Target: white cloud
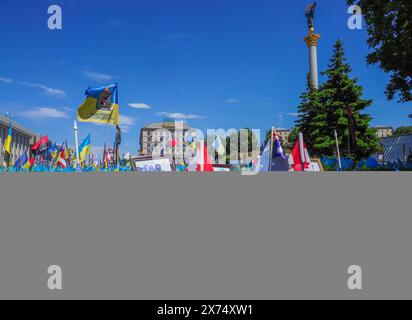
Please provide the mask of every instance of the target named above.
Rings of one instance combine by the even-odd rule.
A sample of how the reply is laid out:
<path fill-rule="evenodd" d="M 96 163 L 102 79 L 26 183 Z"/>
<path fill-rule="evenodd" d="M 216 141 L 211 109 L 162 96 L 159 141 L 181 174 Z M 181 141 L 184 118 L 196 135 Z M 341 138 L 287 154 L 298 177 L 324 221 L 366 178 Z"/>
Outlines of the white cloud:
<path fill-rule="evenodd" d="M 37 119 L 42 119 L 49 118 L 56 119 L 69 118 L 69 115 L 65 112 L 61 110 L 54 108 L 50 108 L 44 107 L 42 108 L 35 108 L 30 110 L 24 111 L 19 113 L 20 116 L 28 118 Z"/>
<path fill-rule="evenodd" d="M 134 125 L 137 119 L 137 118 L 127 116 L 123 115 L 119 115 L 119 124 L 124 125 L 126 125 L 130 126 Z"/>
<path fill-rule="evenodd" d="M 240 102 L 240 101 L 239 99 L 231 98 L 224 101 L 227 103 L 232 104 L 236 104 Z"/>
<path fill-rule="evenodd" d="M 9 78 L 1 77 L 0 76 L 0 81 L 5 83 L 12 84 L 16 84 L 22 86 L 33 88 L 37 88 L 42 90 L 44 94 L 55 97 L 59 97 L 60 98 L 66 96 L 66 92 L 64 90 L 55 88 L 49 87 L 43 84 L 41 84 L 26 82 L 15 81 Z"/>
<path fill-rule="evenodd" d="M 121 128 L 122 132 L 127 133 L 130 131 L 131 127 L 133 127 L 135 124 L 138 118 L 126 116 L 124 115 L 119 115 L 119 127 Z"/>
<path fill-rule="evenodd" d="M 156 114 L 160 116 L 161 116 L 178 120 L 182 120 L 197 119 L 203 119 L 203 117 L 198 115 L 192 114 L 174 113 L 163 112 Z"/>
<path fill-rule="evenodd" d="M 87 79 L 100 83 L 106 83 L 111 81 L 115 78 L 112 75 L 101 73 L 96 72 L 88 70 L 84 70 L 83 74 Z"/>
<path fill-rule="evenodd" d="M 151 109 L 151 106 L 147 105 L 148 104 L 138 103 L 132 103 L 128 104 L 129 106 L 130 107 L 136 109 Z"/>
<path fill-rule="evenodd" d="M 297 117 L 301 114 L 298 113 L 296 113 L 288 112 L 290 113 L 286 112 L 279 112 L 278 115 L 284 115 L 292 117 Z"/>
<path fill-rule="evenodd" d="M 8 83 L 12 83 L 13 81 L 12 80 L 8 78 L 0 77 L 0 81 Z"/>

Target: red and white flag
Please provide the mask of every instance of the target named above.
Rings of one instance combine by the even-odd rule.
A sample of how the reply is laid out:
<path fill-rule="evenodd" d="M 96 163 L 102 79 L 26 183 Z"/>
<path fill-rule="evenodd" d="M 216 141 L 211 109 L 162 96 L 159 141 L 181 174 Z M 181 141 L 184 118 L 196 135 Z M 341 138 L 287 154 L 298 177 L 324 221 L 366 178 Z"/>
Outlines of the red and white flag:
<path fill-rule="evenodd" d="M 309 169 L 310 167 L 310 157 L 305 143 L 303 141 L 303 149 L 300 144 L 300 140 L 298 139 L 293 149 L 289 158 L 289 163 L 292 167 L 294 172 L 295 171 L 305 171 L 305 169 Z"/>
<path fill-rule="evenodd" d="M 199 142 L 199 144 L 195 158 L 193 159 L 189 165 L 188 170 L 188 171 L 207 172 L 214 172 L 214 168 L 207 149 L 203 140 Z"/>
<path fill-rule="evenodd" d="M 64 150 L 61 150 L 59 156 L 57 163 L 57 167 L 58 166 L 62 168 L 67 168 L 67 163 L 66 159 L 65 152 Z"/>

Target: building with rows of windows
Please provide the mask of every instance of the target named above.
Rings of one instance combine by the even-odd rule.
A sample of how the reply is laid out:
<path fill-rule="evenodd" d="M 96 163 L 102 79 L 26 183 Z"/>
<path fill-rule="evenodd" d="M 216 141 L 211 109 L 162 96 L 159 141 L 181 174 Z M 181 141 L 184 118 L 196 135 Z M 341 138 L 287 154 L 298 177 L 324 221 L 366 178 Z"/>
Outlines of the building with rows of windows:
<path fill-rule="evenodd" d="M 140 137 L 140 155 L 152 155 L 156 142 L 160 143 L 169 139 L 176 139 L 176 123 L 171 120 L 166 120 L 159 123 L 153 123 L 145 126 L 141 128 Z M 181 129 L 183 136 L 189 132 L 189 134 L 192 138 L 196 139 L 196 130 L 192 129 L 188 125 L 184 123 Z M 178 145 L 176 151 L 177 154 L 184 154 L 183 146 Z"/>
<path fill-rule="evenodd" d="M 13 163 L 25 152 L 29 153 L 30 146 L 40 139 L 40 135 L 39 135 L 12 120 L 12 134 L 11 157 L 11 162 Z M 0 165 L 3 165 L 4 159 L 3 145 L 8 135 L 10 121 L 7 117 L 0 115 Z"/>

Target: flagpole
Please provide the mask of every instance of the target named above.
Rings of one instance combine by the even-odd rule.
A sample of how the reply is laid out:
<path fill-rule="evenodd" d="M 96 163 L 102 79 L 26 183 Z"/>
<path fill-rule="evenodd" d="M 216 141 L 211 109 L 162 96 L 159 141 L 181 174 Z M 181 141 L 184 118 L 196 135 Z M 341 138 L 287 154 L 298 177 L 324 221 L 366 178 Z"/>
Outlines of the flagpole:
<path fill-rule="evenodd" d="M 272 170 L 273 153 L 274 149 L 273 151 L 274 141 L 274 128 L 272 125 L 271 132 L 271 141 L 270 139 L 271 143 L 270 149 L 269 166 L 268 171 L 272 171 L 271 168 Z"/>
<path fill-rule="evenodd" d="M 336 130 L 334 130 L 335 139 L 336 143 L 337 154 L 339 166 L 339 169 L 342 170 L 342 164 L 341 160 L 339 144 L 338 135 Z"/>
<path fill-rule="evenodd" d="M 201 140 L 200 143 L 200 150 L 201 154 L 200 163 L 201 172 L 204 172 L 204 168 L 205 156 L 204 151 L 205 149 L 204 142 L 205 144 L 204 140 Z"/>
<path fill-rule="evenodd" d="M 9 170 L 12 156 L 11 153 L 12 153 L 11 151 L 12 145 L 10 145 L 10 153 L 8 161 L 6 163 L 7 172 Z M 9 112 L 6 112 L 6 116 L 9 120 L 9 127 L 12 127 L 12 117 L 11 112 L 9 115 Z M 6 140 L 8 136 L 6 134 Z"/>
<path fill-rule="evenodd" d="M 303 133 L 299 132 L 299 141 L 300 153 L 301 159 L 302 171 L 305 171 L 305 163 L 306 161 L 305 156 L 304 141 L 303 137 Z"/>
<path fill-rule="evenodd" d="M 73 126 L 75 138 L 76 156 L 76 169 L 80 164 L 79 152 L 78 135 L 78 128 L 76 120 L 74 120 L 74 128 Z"/>

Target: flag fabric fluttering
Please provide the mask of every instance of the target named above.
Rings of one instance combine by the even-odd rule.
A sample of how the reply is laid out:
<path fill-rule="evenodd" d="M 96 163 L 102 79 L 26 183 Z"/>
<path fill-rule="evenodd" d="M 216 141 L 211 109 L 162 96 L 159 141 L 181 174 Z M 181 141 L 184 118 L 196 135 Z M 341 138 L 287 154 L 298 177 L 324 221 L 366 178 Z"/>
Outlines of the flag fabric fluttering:
<path fill-rule="evenodd" d="M 83 141 L 79 147 L 79 158 L 80 162 L 85 162 L 87 158 L 87 156 L 91 154 L 90 133 Z"/>
<path fill-rule="evenodd" d="M 213 143 L 212 145 L 215 150 L 216 150 L 219 155 L 222 155 L 226 152 L 225 147 L 222 142 L 219 136 L 216 136 L 216 138 Z"/>
<path fill-rule="evenodd" d="M 273 156 L 274 158 L 278 158 L 287 159 L 285 152 L 281 144 L 280 139 L 276 131 L 275 130 L 274 135 L 273 150 L 274 154 Z"/>
<path fill-rule="evenodd" d="M 71 165 L 71 154 L 70 150 L 68 146 L 67 139 L 65 142 L 65 155 L 67 167 L 70 167 Z"/>
<path fill-rule="evenodd" d="M 289 163 L 292 167 L 294 172 L 295 171 L 305 171 L 305 169 L 309 169 L 310 167 L 310 157 L 305 143 L 303 141 L 303 153 L 302 155 L 301 148 L 302 150 L 300 143 L 299 139 L 298 139 L 293 149 L 289 158 Z"/>
<path fill-rule="evenodd" d="M 62 145 L 58 154 L 56 162 L 56 166 L 64 169 L 68 167 L 66 159 L 66 156 L 64 146 Z"/>
<path fill-rule="evenodd" d="M 188 167 L 188 171 L 207 172 L 213 172 L 214 168 L 208 152 L 208 150 L 203 140 L 198 144 L 197 152 L 196 155 L 191 162 Z"/>
<path fill-rule="evenodd" d="M 106 143 L 104 147 L 103 158 L 104 168 L 108 168 L 112 161 L 111 153 L 110 150 L 112 149 L 107 149 Z"/>
<path fill-rule="evenodd" d="M 117 126 L 119 123 L 119 115 L 118 92 L 118 87 L 116 83 L 105 87 L 89 88 L 85 91 L 86 98 L 83 104 L 78 108 L 77 115 L 78 120 L 82 122 L 91 122 L 96 123 L 109 124 Z"/>
<path fill-rule="evenodd" d="M 47 150 L 48 141 L 48 135 L 47 135 L 43 137 L 37 142 L 32 146 L 31 151 L 36 155 L 41 153 Z"/>
<path fill-rule="evenodd" d="M 8 134 L 4 143 L 3 149 L 4 155 L 4 163 L 5 161 L 7 168 L 10 164 L 11 152 L 12 134 L 12 124 L 10 121 L 9 131 L 8 129 Z"/>
<path fill-rule="evenodd" d="M 116 128 L 115 145 L 115 149 L 114 147 L 115 153 L 115 163 L 118 164 L 119 160 L 119 146 L 120 146 L 122 141 L 121 134 L 121 129 L 118 124 L 116 127 Z"/>
<path fill-rule="evenodd" d="M 262 152 L 260 157 L 260 161 L 258 161 L 259 164 L 257 170 L 258 168 L 259 172 L 266 172 L 271 171 L 270 168 L 270 160 L 271 162 L 270 155 L 271 145 L 271 141 L 268 141 L 268 142 Z"/>
<path fill-rule="evenodd" d="M 286 154 L 282 146 L 278 135 L 275 130 L 273 133 L 273 140 L 269 140 L 263 150 L 260 159 L 258 168 L 260 172 L 277 171 L 288 171 L 288 167 L 287 158 Z M 272 155 L 271 157 L 271 150 L 273 146 Z"/>
<path fill-rule="evenodd" d="M 51 161 L 54 163 L 55 163 L 58 156 L 58 154 L 60 150 L 60 148 L 54 143 L 48 150 L 49 156 L 51 157 Z"/>
<path fill-rule="evenodd" d="M 14 166 L 15 171 L 17 172 L 21 171 L 22 168 L 26 169 L 28 167 L 25 167 L 26 165 L 29 161 L 29 159 L 26 152 L 22 152 L 24 153 L 15 161 Z"/>

